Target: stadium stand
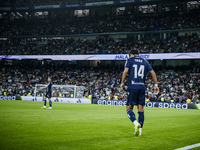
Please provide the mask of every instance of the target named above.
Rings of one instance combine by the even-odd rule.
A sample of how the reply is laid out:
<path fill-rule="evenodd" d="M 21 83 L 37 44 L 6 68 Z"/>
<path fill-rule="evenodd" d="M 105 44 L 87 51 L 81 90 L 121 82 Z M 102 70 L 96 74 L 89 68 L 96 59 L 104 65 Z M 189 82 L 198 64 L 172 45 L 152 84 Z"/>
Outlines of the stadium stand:
<path fill-rule="evenodd" d="M 169 6 L 163 1 L 155 2 L 156 6 L 150 6 L 148 2 L 136 3 L 130 1 L 130 9 L 129 4 L 109 5 L 104 7 L 109 8 L 109 12 L 105 9 L 95 11 L 96 7 L 70 7 L 66 9 L 42 8 L 38 9 L 34 8 L 13 8 L 16 7 L 24 7 L 50 5 L 55 5 L 78 4 L 93 2 L 102 2 L 102 0 L 78 0 L 74 1 L 70 0 L 24 0 L 8 0 L 6 1 L 0 0 L 0 7 L 13 7 L 12 9 L 0 9 L 0 43 L 1 55 L 74 55 L 97 54 L 127 54 L 130 49 L 134 48 L 138 49 L 141 53 L 171 53 L 200 52 L 200 36 L 199 32 L 200 24 L 200 20 L 199 1 L 182 3 L 170 3 Z M 77 69 L 68 68 L 66 72 L 66 66 L 56 66 L 51 72 L 48 67 L 42 66 L 21 66 L 20 64 L 16 66 L 1 66 L 0 91 L 0 96 L 4 91 L 8 94 L 15 94 L 26 95 L 30 92 L 33 96 L 33 89 L 36 83 L 45 84 L 47 73 L 51 74 L 54 78 L 54 83 L 59 84 L 82 85 L 89 89 L 84 93 L 88 96 L 93 90 L 94 98 L 103 99 L 110 95 L 112 100 L 117 95 L 121 100 L 126 100 L 126 92 L 120 90 L 119 85 L 121 78 L 121 74 L 122 66 L 109 70 L 107 66 L 98 66 L 98 68 L 76 68 Z M 187 98 L 191 99 L 193 103 L 199 103 L 200 81 L 200 76 L 192 71 L 192 68 L 188 68 L 184 66 L 176 68 L 171 66 L 165 70 L 161 68 L 157 69 L 158 81 L 164 81 L 158 85 L 161 91 L 159 96 L 154 96 L 152 89 L 153 84 L 150 82 L 146 82 L 148 91 L 146 95 L 151 101 L 160 101 L 162 97 L 168 102 L 172 99 L 176 102 L 184 102 Z M 86 9 L 90 10 L 90 15 L 78 17 L 75 13 L 78 9 Z M 86 36 L 88 35 L 96 36 L 94 40 L 80 38 L 80 36 Z M 120 14 L 117 9 L 122 6 L 126 11 Z M 126 38 L 119 38 L 122 33 L 126 34 Z M 111 34 L 119 37 L 114 39 Z M 140 32 L 140 38 L 135 34 Z M 65 82 L 61 82 L 65 77 L 67 75 Z M 40 12 L 42 16 L 35 15 Z M 147 6 L 142 8 L 143 4 Z M 161 32 L 162 30 L 162 34 L 157 34 Z M 169 71 L 174 69 L 175 71 Z"/>
<path fill-rule="evenodd" d="M 126 32 L 149 31 L 172 30 L 179 30 L 195 28 L 200 28 L 200 15 L 191 15 L 191 12 L 183 15 L 169 14 L 154 17 L 150 16 L 146 17 L 124 18 L 117 18 L 113 19 L 105 17 L 101 18 L 86 18 L 70 20 L 66 21 L 65 16 L 61 16 L 47 21 L 35 18 L 30 20 L 27 20 L 23 18 L 7 23 L 0 23 L 0 35 L 7 36 L 22 36 L 53 35 L 60 35 L 83 34 L 105 33 L 116 32 Z"/>
<path fill-rule="evenodd" d="M 128 50 L 132 48 L 136 48 L 140 50 L 141 53 L 163 53 L 186 52 L 200 52 L 200 36 L 196 33 L 192 33 L 194 34 L 189 35 L 174 37 L 169 38 L 160 40 L 153 38 L 140 40 L 132 39 L 125 39 L 115 40 L 111 38 L 107 37 L 100 37 L 94 40 L 79 40 L 75 41 L 72 37 L 65 40 L 59 39 L 50 39 L 46 41 L 42 39 L 38 39 L 37 41 L 27 41 L 25 42 L 18 39 L 14 39 L 4 40 L 0 41 L 1 54 L 6 55 L 55 55 L 53 54 L 60 55 L 64 55 L 95 54 L 124 54 L 128 53 Z"/>
<path fill-rule="evenodd" d="M 33 97 L 35 84 L 46 84 L 46 78 L 48 75 L 52 75 L 54 84 L 64 84 L 81 86 L 85 86 L 87 89 L 84 93 L 87 97 L 93 92 L 93 98 L 102 99 L 108 99 L 109 95 L 111 100 L 114 100 L 117 95 L 119 100 L 126 100 L 126 92 L 121 90 L 119 86 L 121 80 L 122 70 L 123 66 L 117 66 L 110 69 L 109 65 L 104 66 L 100 64 L 97 68 L 93 67 L 89 68 L 70 67 L 66 68 L 62 65 L 55 65 L 51 71 L 48 69 L 49 65 L 45 65 L 41 68 L 41 64 L 35 65 L 24 66 L 19 65 L 12 67 L 5 66 L 1 68 L 0 89 L 0 95 L 7 91 L 7 95 L 14 95 L 18 94 L 22 96 L 26 96 L 30 92 Z M 160 94 L 156 96 L 153 91 L 153 81 L 150 80 L 150 74 L 147 78 L 146 87 L 147 85 L 146 97 L 151 101 L 161 101 L 162 96 L 166 102 L 171 102 L 171 99 L 178 103 L 185 103 L 188 98 L 191 99 L 191 103 L 198 103 L 200 99 L 200 75 L 195 73 L 190 67 L 183 66 L 179 66 L 175 68 L 171 66 L 167 67 L 173 70 L 160 70 L 156 72 L 158 78 L 158 82 L 160 90 Z M 60 94 L 58 91 L 54 91 L 51 93 L 55 96 Z M 124 88 L 127 89 L 127 86 Z"/>

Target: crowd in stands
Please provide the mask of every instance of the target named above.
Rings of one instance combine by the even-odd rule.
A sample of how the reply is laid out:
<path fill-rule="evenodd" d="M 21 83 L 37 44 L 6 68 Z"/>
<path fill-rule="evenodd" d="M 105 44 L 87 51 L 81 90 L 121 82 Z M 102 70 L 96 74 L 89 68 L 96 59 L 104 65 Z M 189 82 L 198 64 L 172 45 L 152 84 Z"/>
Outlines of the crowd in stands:
<path fill-rule="evenodd" d="M 114 19 L 102 17 L 104 18 L 97 17 L 93 18 L 80 18 L 72 20 L 66 20 L 65 16 L 61 16 L 61 18 L 57 18 L 50 20 L 46 21 L 38 19 L 25 20 L 24 18 L 12 21 L 13 22 L 6 22 L 6 23 L 2 21 L 0 24 L 0 36 L 26 36 L 49 35 L 60 35 L 83 34 L 107 33 L 114 32 L 129 32 L 146 31 L 169 30 L 173 30 L 193 28 L 200 28 L 200 15 L 185 14 L 180 16 L 173 14 L 172 15 L 168 15 L 152 17 L 153 16 L 147 17 L 142 16 L 133 18 L 116 18 Z"/>
<path fill-rule="evenodd" d="M 94 40 L 76 40 L 72 37 L 65 39 L 53 39 L 43 40 L 39 39 L 36 41 L 30 41 L 28 40 L 25 42 L 18 39 L 0 40 L 0 47 L 2 55 L 69 55 L 99 54 L 126 54 L 130 49 L 134 48 L 138 49 L 142 53 L 162 53 L 185 52 L 200 52 L 200 36 L 196 33 L 191 34 L 187 34 L 184 36 L 173 37 L 169 37 L 166 39 L 161 40 L 153 38 L 137 40 L 137 39 L 120 39 L 115 40 L 111 38 L 107 37 L 99 37 Z"/>
<path fill-rule="evenodd" d="M 181 46 L 177 52 L 200 52 L 200 35 L 199 37 L 196 33 L 194 34 L 185 34 L 185 37 L 182 41 Z"/>
<path fill-rule="evenodd" d="M 11 0 L 3 1 L 5 0 L 0 0 L 1 7 L 26 7 L 46 5 L 57 5 L 74 4 L 80 4 L 85 3 L 96 2 L 100 2 L 109 1 L 107 0 Z"/>
<path fill-rule="evenodd" d="M 75 66 L 69 67 L 71 66 L 66 67 L 64 64 L 56 65 L 51 67 L 47 64 L 43 65 L 41 69 L 41 63 L 36 64 L 38 65 L 30 64 L 28 66 L 20 64 L 11 67 L 7 66 L 2 66 L 0 73 L 0 95 L 18 95 L 29 96 L 34 95 L 34 90 L 35 84 L 47 84 L 47 77 L 51 76 L 54 84 L 71 85 L 84 86 L 85 88 L 83 95 L 85 98 L 91 95 L 95 99 L 124 100 L 126 101 L 127 93 L 119 88 L 121 82 L 121 78 L 123 70 L 123 65 L 112 67 L 109 65 L 104 65 L 98 64 L 98 66 L 89 68 Z M 153 88 L 154 84 L 149 74 L 148 74 L 146 82 L 146 97 L 147 101 L 160 101 L 182 103 L 188 102 L 193 103 L 199 103 L 200 99 L 200 74 L 196 73 L 187 66 L 179 66 L 174 69 L 171 65 L 170 68 L 176 71 L 168 70 L 156 71 L 160 91 L 159 95 L 154 95 Z M 52 91 L 52 96 L 65 96 L 56 90 Z M 127 90 L 127 77 L 125 84 L 125 90 Z"/>
<path fill-rule="evenodd" d="M 148 102 L 148 100 L 153 101 L 169 102 L 182 103 L 191 103 L 191 102 L 195 103 L 199 103 L 200 99 L 200 74 L 191 73 L 187 72 L 188 73 L 184 73 L 181 71 L 175 71 L 177 72 L 171 71 L 167 71 L 165 72 L 157 72 L 158 82 L 159 80 L 159 86 L 160 92 L 158 96 L 154 94 L 153 90 L 152 91 L 149 89 L 153 89 L 153 86 L 152 82 L 147 82 L 147 87 L 148 93 L 146 96 Z"/>

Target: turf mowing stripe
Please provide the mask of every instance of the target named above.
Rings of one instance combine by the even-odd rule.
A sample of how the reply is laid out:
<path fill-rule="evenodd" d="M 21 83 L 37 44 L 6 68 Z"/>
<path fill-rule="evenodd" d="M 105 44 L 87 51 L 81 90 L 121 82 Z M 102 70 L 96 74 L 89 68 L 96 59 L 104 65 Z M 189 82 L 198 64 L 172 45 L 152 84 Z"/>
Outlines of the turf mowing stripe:
<path fill-rule="evenodd" d="M 192 149 L 198 147 L 200 147 L 200 143 L 196 143 L 198 144 L 190 145 L 182 148 L 174 149 L 177 150 L 187 150 Z"/>

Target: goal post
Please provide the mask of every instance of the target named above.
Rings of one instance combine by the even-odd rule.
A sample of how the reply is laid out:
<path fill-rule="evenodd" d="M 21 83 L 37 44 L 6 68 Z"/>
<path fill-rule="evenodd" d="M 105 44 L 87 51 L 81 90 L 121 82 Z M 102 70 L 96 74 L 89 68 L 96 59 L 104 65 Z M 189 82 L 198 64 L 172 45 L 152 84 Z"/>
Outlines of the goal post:
<path fill-rule="evenodd" d="M 83 98 L 84 90 L 87 89 L 83 86 L 69 85 L 53 85 L 52 88 L 52 97 L 67 98 Z M 46 93 L 46 89 L 44 89 L 40 90 L 40 88 L 47 86 L 46 84 L 37 84 L 35 85 L 34 96 L 34 100 L 36 100 L 36 97 L 44 97 Z"/>

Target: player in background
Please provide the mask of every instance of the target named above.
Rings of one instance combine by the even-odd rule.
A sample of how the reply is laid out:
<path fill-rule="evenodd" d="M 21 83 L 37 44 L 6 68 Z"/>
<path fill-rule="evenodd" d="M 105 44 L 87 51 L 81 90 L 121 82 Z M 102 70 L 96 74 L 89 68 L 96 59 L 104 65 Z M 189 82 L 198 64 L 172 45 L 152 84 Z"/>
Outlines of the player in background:
<path fill-rule="evenodd" d="M 46 89 L 46 95 L 44 97 L 44 106 L 41 108 L 46 108 L 46 99 L 47 97 L 49 101 L 49 105 L 50 107 L 46 109 L 52 109 L 52 101 L 51 101 L 52 87 L 53 83 L 51 82 L 52 80 L 49 76 L 48 79 L 48 85 L 40 89 L 43 90 L 41 89 Z"/>
<path fill-rule="evenodd" d="M 145 95 L 145 82 L 147 73 L 150 72 L 151 75 L 154 82 L 154 91 L 157 95 L 159 93 L 159 89 L 157 83 L 157 79 L 156 75 L 151 66 L 145 59 L 139 57 L 139 53 L 138 50 L 131 50 L 129 54 L 129 59 L 126 61 L 125 66 L 125 68 L 122 77 L 121 86 L 120 84 L 121 89 L 124 89 L 124 82 L 127 75 L 129 72 L 128 87 L 128 92 L 126 108 L 129 119 L 134 123 L 135 127 L 135 133 L 134 133 L 136 136 L 141 135 L 144 121 L 144 115 Z M 138 122 L 136 119 L 133 110 L 134 105 L 137 105 L 138 112 L 139 116 L 138 117 Z"/>

